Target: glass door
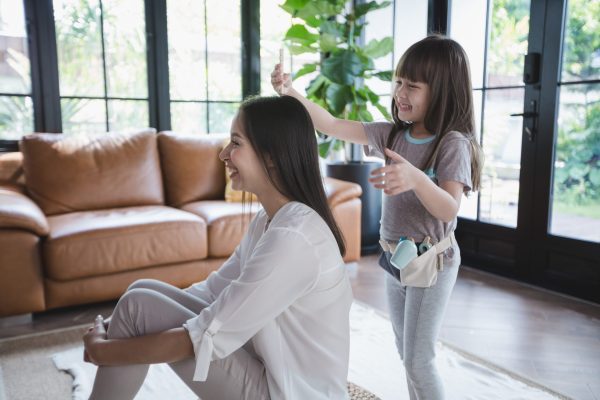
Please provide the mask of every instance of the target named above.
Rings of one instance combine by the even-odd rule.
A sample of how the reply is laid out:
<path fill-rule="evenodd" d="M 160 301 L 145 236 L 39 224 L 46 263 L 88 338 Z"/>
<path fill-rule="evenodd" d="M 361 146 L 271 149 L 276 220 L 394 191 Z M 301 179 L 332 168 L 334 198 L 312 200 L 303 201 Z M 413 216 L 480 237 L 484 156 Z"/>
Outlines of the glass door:
<path fill-rule="evenodd" d="M 549 288 L 600 302 L 600 31 L 597 24 L 600 19 L 600 0 L 574 0 L 552 1 L 532 0 L 532 16 L 529 53 L 540 53 L 540 81 L 526 90 L 526 102 L 536 100 L 539 105 L 539 115 L 535 120 L 538 135 L 522 154 L 533 160 L 525 165 L 528 182 L 532 188 L 528 200 L 529 216 L 518 216 L 523 223 L 520 239 L 530 245 L 522 244 L 520 265 L 527 270 L 531 281 Z"/>
<path fill-rule="evenodd" d="M 459 42 L 465 49 L 471 62 L 473 94 L 477 112 L 477 127 L 486 159 L 482 182 L 482 189 L 478 196 L 466 200 L 459 215 L 464 218 L 510 228 L 516 228 L 519 205 L 519 180 L 521 160 L 521 119 L 510 116 L 522 108 L 526 85 L 522 82 L 523 56 L 527 51 L 528 41 L 530 0 L 518 0 L 479 2 L 475 3 L 467 0 L 456 0 L 452 2 L 450 36 Z"/>
<path fill-rule="evenodd" d="M 452 0 L 450 12 L 450 36 L 462 44 L 470 58 L 480 140 L 486 157 L 482 191 L 461 206 L 459 227 L 457 231 L 465 264 L 596 301 L 600 300 L 600 33 L 597 22 L 600 18 L 600 0 L 489 0 L 476 6 L 469 0 Z"/>
<path fill-rule="evenodd" d="M 600 29 L 598 23 L 600 19 L 600 1 L 569 0 L 562 43 L 561 67 L 559 73 L 558 116 L 554 150 L 551 212 L 549 220 L 549 234 L 596 243 L 600 242 Z"/>

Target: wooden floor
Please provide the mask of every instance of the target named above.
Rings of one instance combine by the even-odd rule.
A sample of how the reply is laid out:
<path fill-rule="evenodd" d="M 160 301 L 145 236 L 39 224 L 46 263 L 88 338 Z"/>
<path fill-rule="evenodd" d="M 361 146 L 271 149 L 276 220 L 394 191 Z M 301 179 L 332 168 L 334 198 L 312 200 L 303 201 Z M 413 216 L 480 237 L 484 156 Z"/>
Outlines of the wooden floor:
<path fill-rule="evenodd" d="M 441 340 L 572 398 L 584 400 L 600 400 L 600 306 L 536 288 L 463 266 L 449 304 L 440 336 Z M 349 264 L 352 279 L 355 298 L 388 313 L 384 285 L 384 272 L 376 264 L 376 256 L 366 256 L 359 263 Z"/>
<path fill-rule="evenodd" d="M 525 285 L 463 266 L 449 305 L 440 338 L 445 342 L 534 381 L 574 399 L 587 400 L 600 400 L 600 310 L 600 306 Z M 90 322 L 98 314 L 109 315 L 115 302 L 94 305 L 68 308 L 34 315 L 33 321 L 16 326 L 2 327 L 4 321 L 0 320 L 0 338 L 21 335 Z M 366 256 L 358 263 L 348 263 L 355 299 L 388 313 L 383 282 L 385 273 L 376 265 L 376 256 Z"/>

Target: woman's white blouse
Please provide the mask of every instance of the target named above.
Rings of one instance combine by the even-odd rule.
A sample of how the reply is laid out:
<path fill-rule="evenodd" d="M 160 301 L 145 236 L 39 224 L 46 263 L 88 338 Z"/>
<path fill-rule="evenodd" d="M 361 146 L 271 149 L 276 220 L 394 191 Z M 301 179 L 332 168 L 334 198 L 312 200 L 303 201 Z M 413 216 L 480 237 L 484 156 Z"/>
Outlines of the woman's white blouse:
<path fill-rule="evenodd" d="M 234 253 L 219 270 L 211 273 L 206 280 L 192 286 L 188 291 L 211 304 L 197 316 L 183 324 L 189 333 L 195 351 L 196 367 L 193 379 L 197 381 L 206 380 L 211 361 L 226 357 L 250 340 L 256 354 L 265 366 L 271 399 L 347 399 L 347 381 L 349 350 L 349 312 L 352 299 L 351 287 L 335 238 L 322 218 L 313 210 L 302 203 L 289 202 L 278 211 L 265 231 L 268 216 L 262 209 L 250 224 L 248 231 Z"/>

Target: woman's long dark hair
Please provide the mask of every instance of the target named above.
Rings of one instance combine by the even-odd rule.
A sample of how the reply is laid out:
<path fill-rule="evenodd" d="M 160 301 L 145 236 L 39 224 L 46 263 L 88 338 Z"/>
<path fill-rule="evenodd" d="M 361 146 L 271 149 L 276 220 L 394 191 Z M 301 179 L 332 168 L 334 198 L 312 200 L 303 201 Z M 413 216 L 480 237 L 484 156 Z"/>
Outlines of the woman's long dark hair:
<path fill-rule="evenodd" d="M 433 149 L 424 165 L 419 167 L 425 170 L 433 167 L 441 142 L 445 135 L 452 131 L 457 131 L 463 134 L 469 140 L 471 147 L 471 155 L 472 189 L 476 192 L 480 187 L 480 183 L 483 160 L 483 155 L 475 134 L 475 119 L 470 72 L 468 58 L 463 48 L 455 41 L 441 35 L 431 35 L 414 44 L 404 53 L 399 61 L 395 71 L 395 78 L 401 77 L 416 82 L 428 83 L 430 91 L 430 102 L 424 120 L 426 129 L 435 136 Z M 394 122 L 394 126 L 385 147 L 391 148 L 397 134 L 409 127 L 410 123 L 399 120 L 397 105 L 392 97 L 392 115 Z"/>
<path fill-rule="evenodd" d="M 270 180 L 278 191 L 291 200 L 303 203 L 319 214 L 329 227 L 337 242 L 341 255 L 344 256 L 346 251 L 344 239 L 328 205 L 319 168 L 317 143 L 314 126 L 308 112 L 301 102 L 290 96 L 280 97 L 253 97 L 246 100 L 240 105 L 239 114 L 249 141 L 261 161 Z M 269 162 L 274 166 L 268 169 Z"/>

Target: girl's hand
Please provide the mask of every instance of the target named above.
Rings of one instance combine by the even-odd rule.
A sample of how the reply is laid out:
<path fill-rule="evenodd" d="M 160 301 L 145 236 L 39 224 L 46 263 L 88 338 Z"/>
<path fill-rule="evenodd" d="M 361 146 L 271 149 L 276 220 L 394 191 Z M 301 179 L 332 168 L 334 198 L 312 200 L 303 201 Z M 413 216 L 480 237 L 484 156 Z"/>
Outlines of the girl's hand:
<path fill-rule="evenodd" d="M 292 80 L 290 74 L 283 73 L 283 66 L 281 63 L 277 63 L 271 74 L 271 83 L 275 91 L 280 95 L 286 95 L 292 86 Z"/>
<path fill-rule="evenodd" d="M 103 318 L 99 315 L 95 318 L 94 326 L 89 328 L 87 333 L 83 336 L 84 346 L 84 361 L 89 362 L 95 365 L 99 365 L 97 357 L 98 348 L 101 343 L 107 339 L 107 336 Z"/>
<path fill-rule="evenodd" d="M 396 152 L 386 148 L 385 153 L 394 163 L 375 170 L 371 173 L 372 177 L 368 179 L 373 184 L 375 188 L 382 189 L 386 195 L 395 195 L 415 189 L 420 181 L 425 175 L 422 171 L 415 167 Z"/>

